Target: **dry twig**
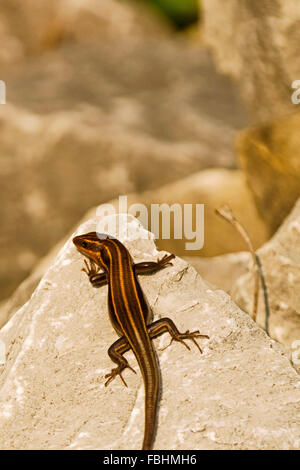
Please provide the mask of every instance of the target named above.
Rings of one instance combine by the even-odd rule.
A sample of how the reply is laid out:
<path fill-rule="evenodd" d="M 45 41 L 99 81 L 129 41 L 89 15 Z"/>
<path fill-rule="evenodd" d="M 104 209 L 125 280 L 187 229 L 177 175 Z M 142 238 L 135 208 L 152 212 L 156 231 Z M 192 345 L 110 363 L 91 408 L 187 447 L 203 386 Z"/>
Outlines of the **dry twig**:
<path fill-rule="evenodd" d="M 265 309 L 265 329 L 268 335 L 269 333 L 269 316 L 270 312 L 269 307 L 268 296 L 266 284 L 262 269 L 262 265 L 259 257 L 256 253 L 253 246 L 250 238 L 246 230 L 243 226 L 235 217 L 230 207 L 226 205 L 216 209 L 216 213 L 222 217 L 227 221 L 233 225 L 233 226 L 239 233 L 248 246 L 250 252 L 252 256 L 253 261 L 254 277 L 254 291 L 253 295 L 252 318 L 256 322 L 258 305 L 259 285 L 259 279 L 261 283 L 264 295 Z"/>

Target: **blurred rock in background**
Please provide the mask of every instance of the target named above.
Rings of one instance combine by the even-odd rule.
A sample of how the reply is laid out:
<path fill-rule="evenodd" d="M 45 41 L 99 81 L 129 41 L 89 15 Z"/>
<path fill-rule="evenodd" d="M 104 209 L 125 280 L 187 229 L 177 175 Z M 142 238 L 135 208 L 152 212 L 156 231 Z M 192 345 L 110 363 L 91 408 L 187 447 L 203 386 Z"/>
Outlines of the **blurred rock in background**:
<path fill-rule="evenodd" d="M 1 365 L 0 388 L 0 440 L 2 449 L 62 449 L 66 450 L 117 449 L 137 449 L 142 439 L 142 420 L 144 405 L 141 374 L 126 374 L 127 390 L 116 380 L 111 390 L 104 387 L 104 373 L 111 368 L 111 361 L 107 354 L 107 347 L 115 341 L 116 334 L 107 318 L 107 294 L 105 288 L 94 292 L 81 268 L 83 260 L 69 239 L 55 259 L 30 300 L 14 315 L 9 324 L 1 330 L 0 339 L 7 349 L 7 362 Z M 200 329 L 202 333 L 209 333 L 210 339 L 202 340 L 203 356 L 191 349 L 190 354 L 175 346 L 162 352 L 162 346 L 168 345 L 167 334 L 159 344 L 155 340 L 165 394 L 161 402 L 159 423 L 154 448 L 199 449 L 298 449 L 300 439 L 300 430 L 298 416 L 300 396 L 299 377 L 290 362 L 285 348 L 272 340 L 221 290 L 214 290 L 183 260 L 176 258 L 170 267 L 151 276 L 141 276 L 141 285 L 158 318 L 169 316 L 179 328 Z M 123 219 L 120 232 L 129 234 L 123 240 L 136 262 L 159 256 L 154 243 L 132 217 Z M 94 218 L 77 229 L 82 233 L 93 231 L 97 222 Z M 128 353 L 130 364 L 136 365 L 133 355 Z"/>
<path fill-rule="evenodd" d="M 294 81 L 300 79 L 300 62 L 299 58 L 300 46 L 300 2 L 292 0 L 226 0 L 201 0 L 204 22 L 204 35 L 205 41 L 213 51 L 217 66 L 223 72 L 231 76 L 237 81 L 243 97 L 252 112 L 253 122 L 262 121 L 295 111 L 295 106 L 291 103 L 292 90 L 291 86 Z"/>
<path fill-rule="evenodd" d="M 52 42 L 55 35 L 53 30 L 57 30 L 58 18 L 58 11 L 60 0 L 37 2 L 33 0 L 20 1 L 22 0 L 12 0 L 8 2 L 5 0 L 0 0 L 0 36 L 2 45 L 0 55 L 0 62 L 2 67 L 7 64 L 11 64 L 16 62 L 29 55 L 42 51 L 52 36 Z"/>
<path fill-rule="evenodd" d="M 91 217 L 99 204 L 110 201 L 117 207 L 119 194 L 129 194 L 128 205 L 139 201 L 149 208 L 152 203 L 205 204 L 205 240 L 203 250 L 187 253 L 184 240 L 158 240 L 159 247 L 183 256 L 195 256 L 194 265 L 212 284 L 231 292 L 233 284 L 245 286 L 236 298 L 245 309 L 250 311 L 245 291 L 252 272 L 246 254 L 227 255 L 247 248 L 232 227 L 214 214 L 214 209 L 225 203 L 230 205 L 235 215 L 248 231 L 256 249 L 264 244 L 285 219 L 299 196 L 299 110 L 291 101 L 293 81 L 300 79 L 299 45 L 300 6 L 292 0 L 201 0 L 201 10 L 195 10 L 196 0 L 151 0 L 147 1 L 89 0 L 45 0 L 42 5 L 31 0 L 0 0 L 0 37 L 4 46 L 0 52 L 1 79 L 7 84 L 7 104 L 0 107 L 0 189 L 3 202 L 0 207 L 2 232 L 0 238 L 0 298 L 8 297 L 34 267 L 38 266 L 2 310 L 0 318 L 7 318 L 30 294 L 55 253 L 55 247 L 82 218 Z M 274 282 L 268 272 L 281 270 L 280 246 L 275 243 L 275 250 L 264 260 L 271 292 L 285 285 L 279 275 Z M 291 325 L 284 315 L 275 315 L 271 335 L 290 346 L 290 332 L 279 332 L 281 321 Z M 283 297 L 279 308 L 274 293 L 273 312 L 286 305 L 291 324 L 295 326 L 297 316 L 290 313 L 293 308 Z M 201 33 L 198 37 L 178 31 L 198 20 Z M 292 271 L 300 263 L 296 255 Z M 37 264 L 52 249 L 50 257 Z"/>
<path fill-rule="evenodd" d="M 300 196 L 300 113 L 295 113 L 291 115 L 243 132 L 238 140 L 238 151 L 240 163 L 246 175 L 249 186 L 253 193 L 260 214 L 273 232 L 277 229 Z"/>
<path fill-rule="evenodd" d="M 40 3 L 33 0 L 0 0 L 0 35 L 1 41 L 6 47 L 1 49 L 0 58 L 2 65 L 14 63 L 23 58 L 39 54 L 48 49 L 56 48 L 63 42 L 91 43 L 96 44 L 108 37 L 118 40 L 125 37 L 137 38 L 154 35 L 166 35 L 168 31 L 167 23 L 161 19 L 148 8 L 139 2 L 111 0 L 57 0 L 46 0 Z"/>

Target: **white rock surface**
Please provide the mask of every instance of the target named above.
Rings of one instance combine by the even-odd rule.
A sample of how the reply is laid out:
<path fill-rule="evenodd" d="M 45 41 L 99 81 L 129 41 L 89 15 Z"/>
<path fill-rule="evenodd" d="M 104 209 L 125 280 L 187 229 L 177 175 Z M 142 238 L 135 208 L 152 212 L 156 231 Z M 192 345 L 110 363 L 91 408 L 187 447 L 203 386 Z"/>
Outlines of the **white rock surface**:
<path fill-rule="evenodd" d="M 1 331 L 0 338 L 6 345 L 6 364 L 1 366 L 0 387 L 0 448 L 5 449 L 139 449 L 142 442 L 144 394 L 141 375 L 126 370 L 127 390 L 117 378 L 106 390 L 103 377 L 112 366 L 106 350 L 116 339 L 116 335 L 108 320 L 107 309 L 107 288 L 93 289 L 81 269 L 84 261 L 69 239 L 53 262 L 29 301 L 14 315 Z M 165 336 L 155 342 L 159 358 L 162 378 L 162 393 L 160 405 L 158 429 L 154 447 L 158 449 L 296 449 L 300 447 L 300 378 L 290 364 L 284 348 L 268 338 L 247 315 L 242 312 L 223 291 L 212 291 L 196 272 L 178 257 L 172 266 L 152 276 L 139 277 L 156 319 L 169 315 L 176 323 L 180 330 L 199 329 L 210 336 L 210 341 L 202 340 L 203 356 L 193 347 L 189 352 L 181 344 L 173 344 L 163 352 L 158 349 L 170 340 Z M 123 229 L 129 228 L 128 237 L 120 236 L 136 261 L 156 259 L 158 255 L 153 240 L 135 239 L 136 219 L 128 218 L 127 226 L 123 220 Z M 93 219 L 80 227 L 76 233 L 82 233 L 95 229 L 97 220 Z M 126 355 L 135 370 L 137 365 L 132 352 Z"/>

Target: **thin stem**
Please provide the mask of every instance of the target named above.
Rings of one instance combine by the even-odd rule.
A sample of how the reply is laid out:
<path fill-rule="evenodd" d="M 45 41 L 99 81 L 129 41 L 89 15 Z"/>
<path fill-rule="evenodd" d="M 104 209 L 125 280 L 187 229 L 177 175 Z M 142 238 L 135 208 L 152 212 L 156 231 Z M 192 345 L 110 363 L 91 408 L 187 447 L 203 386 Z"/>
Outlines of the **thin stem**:
<path fill-rule="evenodd" d="M 229 206 L 225 205 L 215 210 L 217 211 L 215 212 L 222 217 L 227 221 L 233 225 L 233 226 L 238 232 L 246 243 L 252 256 L 254 273 L 254 291 L 253 296 L 252 317 L 255 322 L 257 317 L 259 293 L 259 280 L 261 283 L 264 295 L 265 311 L 265 329 L 268 335 L 269 333 L 269 320 L 270 312 L 268 298 L 267 288 L 265 280 L 262 269 L 262 265 L 259 257 L 256 253 L 250 238 L 246 230 L 241 223 L 237 220 Z"/>
<path fill-rule="evenodd" d="M 260 277 L 264 295 L 265 311 L 265 330 L 269 335 L 269 321 L 270 313 L 268 295 L 267 286 L 265 280 L 264 274 L 263 273 L 262 266 L 260 258 L 256 254 L 256 260 L 258 268 L 259 275 Z"/>

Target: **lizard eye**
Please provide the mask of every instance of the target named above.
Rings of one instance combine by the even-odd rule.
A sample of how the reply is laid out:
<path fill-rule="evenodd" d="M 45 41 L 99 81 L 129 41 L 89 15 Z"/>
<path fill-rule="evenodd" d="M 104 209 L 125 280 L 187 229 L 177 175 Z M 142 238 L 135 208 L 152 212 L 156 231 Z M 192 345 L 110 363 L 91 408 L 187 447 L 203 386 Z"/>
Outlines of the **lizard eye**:
<path fill-rule="evenodd" d="M 85 248 L 89 247 L 88 246 L 87 242 L 83 241 L 82 243 L 82 247 Z"/>

